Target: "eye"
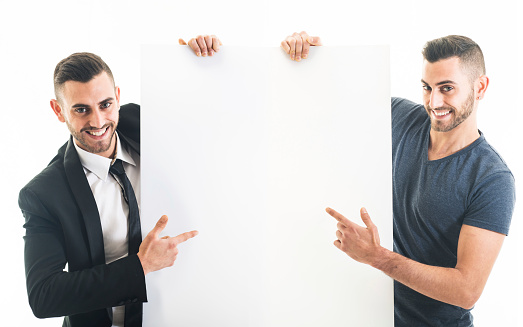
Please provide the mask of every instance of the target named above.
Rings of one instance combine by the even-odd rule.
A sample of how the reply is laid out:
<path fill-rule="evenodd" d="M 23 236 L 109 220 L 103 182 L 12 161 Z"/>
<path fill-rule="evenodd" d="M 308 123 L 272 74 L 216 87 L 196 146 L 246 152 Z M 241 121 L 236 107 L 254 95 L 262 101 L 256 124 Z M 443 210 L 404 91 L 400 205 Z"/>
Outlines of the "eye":
<path fill-rule="evenodd" d="M 83 113 L 87 112 L 87 108 L 83 107 L 79 107 L 75 109 L 75 112 L 80 113 L 80 114 Z"/>
<path fill-rule="evenodd" d="M 448 92 L 454 89 L 452 86 L 444 86 L 440 89 L 444 92 Z"/>
<path fill-rule="evenodd" d="M 426 85 L 422 85 L 422 88 L 427 91 L 431 91 L 431 90 L 430 86 Z"/>
<path fill-rule="evenodd" d="M 105 109 L 110 107 L 112 103 L 110 102 L 104 102 L 101 106 L 101 108 Z"/>

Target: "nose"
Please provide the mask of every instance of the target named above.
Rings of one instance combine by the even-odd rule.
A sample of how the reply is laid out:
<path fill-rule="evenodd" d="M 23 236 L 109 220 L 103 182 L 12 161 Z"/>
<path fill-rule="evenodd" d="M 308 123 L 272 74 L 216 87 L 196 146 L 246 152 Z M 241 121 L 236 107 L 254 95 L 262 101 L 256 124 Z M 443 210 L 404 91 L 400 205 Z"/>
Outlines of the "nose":
<path fill-rule="evenodd" d="M 444 103 L 443 100 L 443 95 L 439 92 L 436 90 L 432 90 L 431 94 L 430 95 L 430 102 L 429 104 L 431 108 L 437 108 L 442 107 Z"/>
<path fill-rule="evenodd" d="M 96 128 L 101 128 L 105 123 L 105 119 L 103 113 L 97 108 L 92 111 L 90 122 L 90 126 Z"/>

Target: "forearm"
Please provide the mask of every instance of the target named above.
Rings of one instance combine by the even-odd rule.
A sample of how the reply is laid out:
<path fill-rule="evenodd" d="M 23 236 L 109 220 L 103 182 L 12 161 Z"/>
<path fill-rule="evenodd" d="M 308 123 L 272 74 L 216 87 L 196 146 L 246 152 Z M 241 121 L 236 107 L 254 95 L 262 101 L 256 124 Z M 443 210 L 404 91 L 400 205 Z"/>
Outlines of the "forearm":
<path fill-rule="evenodd" d="M 469 309 L 473 306 L 481 294 L 484 285 L 478 285 L 470 275 L 458 268 L 453 268 L 439 267 L 423 264 L 407 258 L 397 253 L 381 248 L 380 253 L 377 260 L 371 264 L 375 268 L 379 269 L 392 278 L 416 291 L 429 297 L 447 303 Z"/>
<path fill-rule="evenodd" d="M 333 244 L 355 260 L 372 266 L 382 271 L 397 281 L 418 292 L 436 300 L 468 309 L 474 306 L 483 290 L 503 242 L 505 235 L 488 230 L 463 224 L 459 237 L 457 249 L 457 262 L 455 267 L 442 267 L 432 266 L 420 263 L 381 247 L 378 231 L 364 207 L 359 211 L 366 228 L 359 226 L 331 208 L 327 208 L 327 212 L 338 221 L 337 239 Z"/>
<path fill-rule="evenodd" d="M 133 300 L 143 302 L 147 301 L 144 276 L 138 258 L 134 256 L 123 258 L 107 265 L 105 264 L 78 271 L 70 272 L 58 271 L 51 273 L 42 267 L 27 274 L 27 288 L 30 305 L 35 315 L 40 318 L 70 315 L 129 303 Z"/>

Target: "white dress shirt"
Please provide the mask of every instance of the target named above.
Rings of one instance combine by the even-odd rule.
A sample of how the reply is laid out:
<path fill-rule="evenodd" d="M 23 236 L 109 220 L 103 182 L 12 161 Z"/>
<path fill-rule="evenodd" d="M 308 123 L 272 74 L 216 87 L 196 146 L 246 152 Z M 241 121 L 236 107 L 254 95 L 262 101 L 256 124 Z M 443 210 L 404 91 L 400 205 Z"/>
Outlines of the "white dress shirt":
<path fill-rule="evenodd" d="M 87 179 L 96 202 L 99 213 L 103 235 L 105 258 L 106 264 L 127 256 L 128 254 L 128 217 L 129 209 L 122 192 L 121 186 L 109 172 L 113 159 L 106 158 L 86 151 L 77 146 L 76 142 L 73 142 L 77 151 Z M 116 159 L 121 159 L 127 176 L 133 187 L 139 207 L 140 207 L 140 156 L 131 149 L 123 147 L 116 133 L 117 140 L 116 145 Z M 117 327 L 124 326 L 124 318 L 125 306 L 113 307 L 113 327 Z"/>

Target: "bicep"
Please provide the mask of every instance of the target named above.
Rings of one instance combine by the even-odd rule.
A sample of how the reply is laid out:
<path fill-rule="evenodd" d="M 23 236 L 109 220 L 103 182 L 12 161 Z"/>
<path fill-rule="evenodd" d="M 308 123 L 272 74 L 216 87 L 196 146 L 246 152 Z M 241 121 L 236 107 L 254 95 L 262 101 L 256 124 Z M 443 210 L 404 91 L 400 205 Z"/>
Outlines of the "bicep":
<path fill-rule="evenodd" d="M 59 223 L 49 215 L 49 213 L 38 197 L 30 190 L 23 189 L 20 193 L 19 202 L 20 207 L 25 220 L 24 226 L 25 230 L 24 242 L 25 244 L 24 255 L 28 292 L 30 294 L 34 284 L 57 272 L 62 272 L 65 267 L 66 263 L 65 245 L 62 231 Z"/>
<path fill-rule="evenodd" d="M 66 287 L 58 287 L 57 281 L 56 277 L 63 274 L 67 262 L 63 234 L 61 230 L 53 220 L 46 216 L 47 212 L 42 208 L 37 206 L 41 203 L 34 196 L 30 198 L 26 197 L 22 198 L 20 205 L 25 221 L 24 227 L 26 231 L 24 238 L 24 257 L 26 276 L 26 284 L 29 303 L 35 315 L 40 318 L 55 316 L 60 316 L 60 312 L 56 312 L 50 307 L 57 302 L 48 300 L 53 297 L 59 292 L 63 292 L 68 291 Z M 34 213 L 38 210 L 43 214 L 38 215 Z M 24 201 L 28 199 L 31 201 Z"/>

